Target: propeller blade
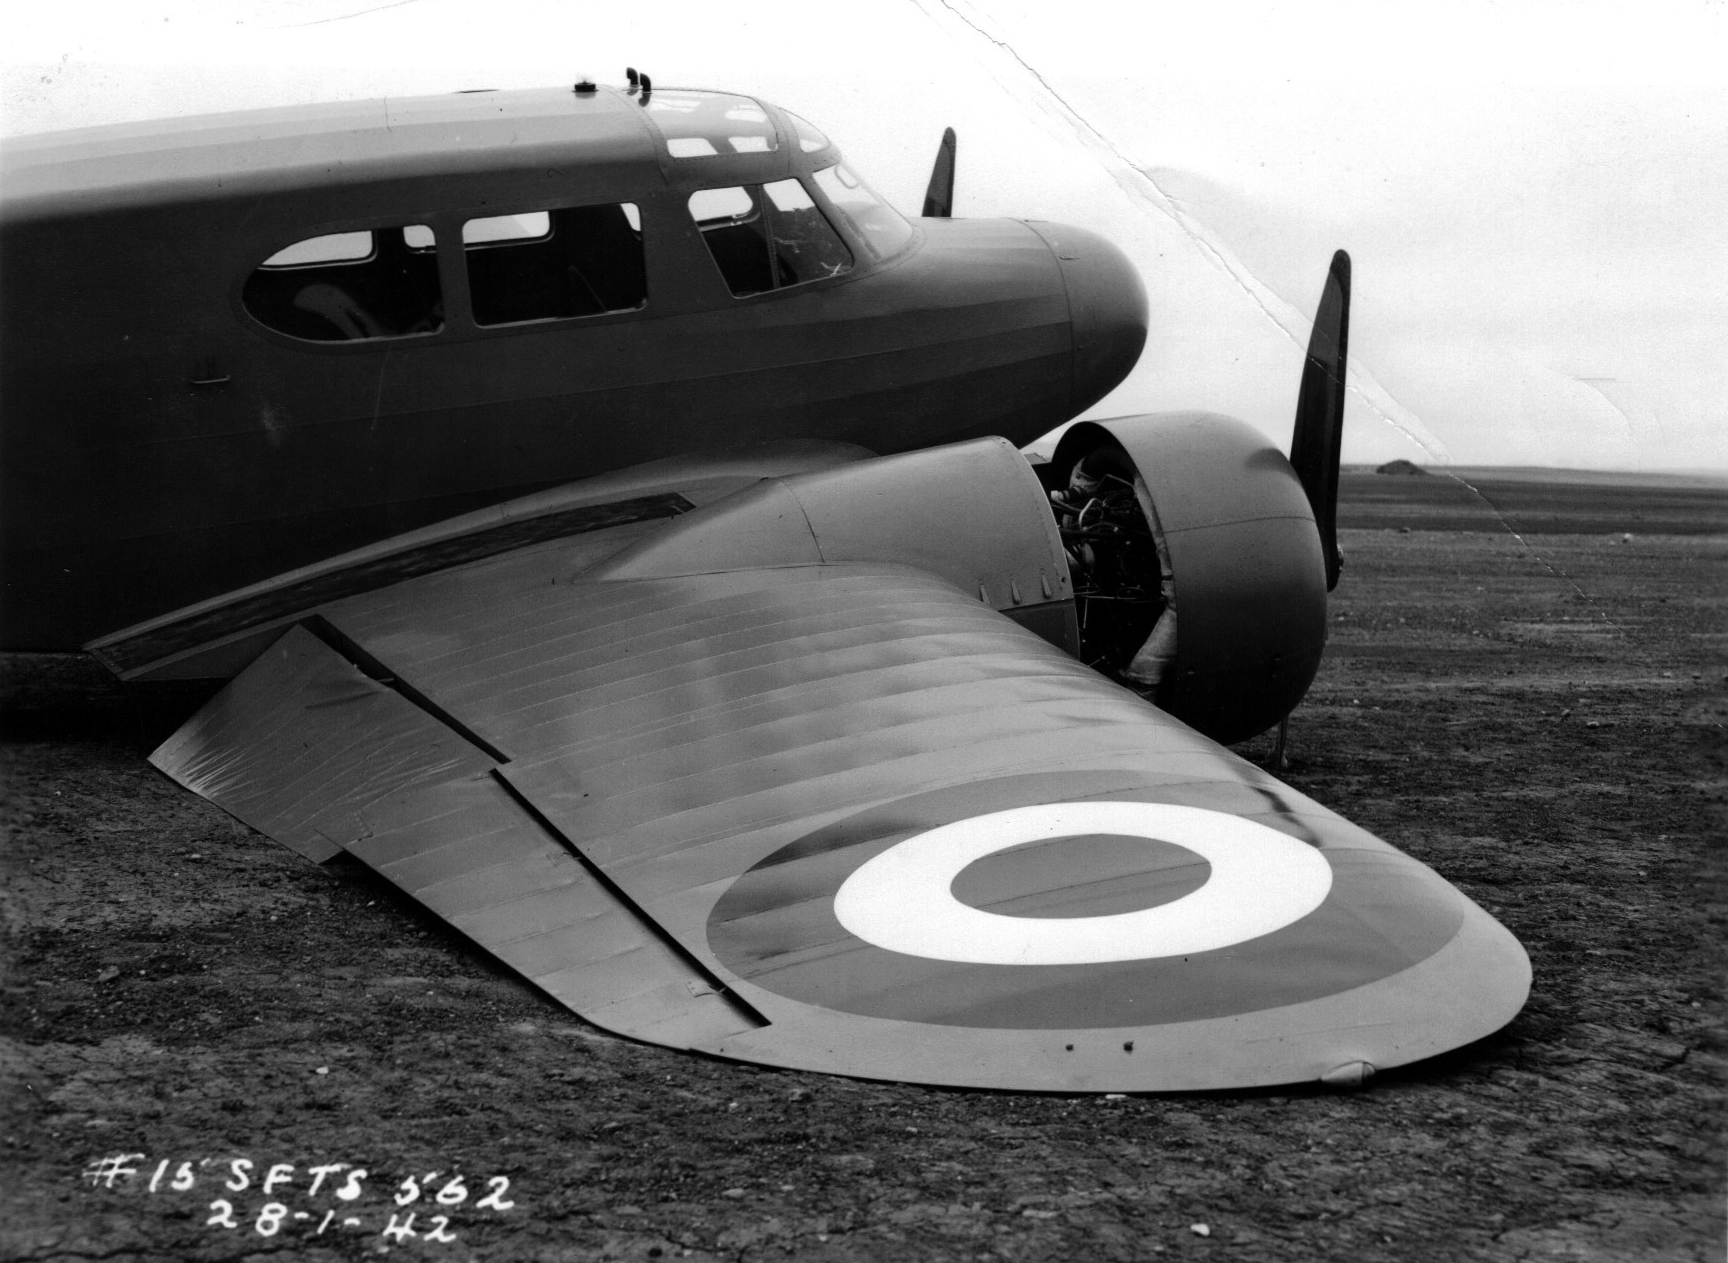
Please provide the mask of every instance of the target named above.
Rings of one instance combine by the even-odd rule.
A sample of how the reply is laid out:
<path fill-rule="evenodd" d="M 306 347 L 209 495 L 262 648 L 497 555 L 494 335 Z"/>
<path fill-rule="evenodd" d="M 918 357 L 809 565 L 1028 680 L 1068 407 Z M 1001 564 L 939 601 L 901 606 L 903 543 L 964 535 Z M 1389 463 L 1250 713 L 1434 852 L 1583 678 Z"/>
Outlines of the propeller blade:
<path fill-rule="evenodd" d="M 952 215 L 954 188 L 956 152 L 956 135 L 952 127 L 945 128 L 923 203 L 922 216 L 946 218 Z"/>
<path fill-rule="evenodd" d="M 1336 543 L 1336 514 L 1345 390 L 1351 267 L 1349 255 L 1341 249 L 1335 253 L 1315 319 L 1299 393 L 1290 460 L 1308 497 L 1320 534 L 1325 561 L 1328 592 L 1336 587 L 1342 562 Z"/>

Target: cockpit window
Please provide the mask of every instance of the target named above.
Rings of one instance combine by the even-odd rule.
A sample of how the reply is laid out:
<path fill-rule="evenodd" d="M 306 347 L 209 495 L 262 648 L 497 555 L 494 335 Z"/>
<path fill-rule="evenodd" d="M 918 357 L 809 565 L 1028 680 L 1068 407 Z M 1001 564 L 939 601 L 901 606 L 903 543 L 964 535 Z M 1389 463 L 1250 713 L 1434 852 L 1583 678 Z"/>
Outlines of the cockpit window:
<path fill-rule="evenodd" d="M 815 172 L 815 182 L 837 211 L 848 219 L 878 259 L 886 258 L 897 253 L 907 244 L 913 233 L 911 225 L 842 163 Z"/>
<path fill-rule="evenodd" d="M 432 230 L 422 224 L 323 235 L 302 240 L 270 255 L 248 278 L 242 290 L 242 305 L 264 325 L 284 334 L 309 341 L 328 342 L 403 337 L 436 332 L 443 326 L 443 310 Z"/>
<path fill-rule="evenodd" d="M 462 232 L 473 316 L 478 325 L 495 325 L 585 316 L 637 309 L 646 302 L 646 272 L 639 214 L 634 204 L 605 204 L 475 218 L 464 223 Z"/>
<path fill-rule="evenodd" d="M 805 153 L 813 153 L 829 147 L 830 142 L 826 136 L 806 120 L 785 110 L 788 118 L 792 121 L 801 151 Z"/>
<path fill-rule="evenodd" d="M 668 154 L 675 158 L 696 158 L 735 153 L 765 153 L 777 150 L 776 131 L 765 110 L 750 98 L 721 93 L 678 91 L 651 93 L 645 108 L 665 139 Z"/>
<path fill-rule="evenodd" d="M 688 205 L 716 263 L 734 295 L 742 297 L 843 274 L 853 267 L 853 256 L 804 187 L 794 178 L 759 186 L 740 186 L 701 190 L 692 195 Z"/>
<path fill-rule="evenodd" d="M 803 186 L 794 178 L 766 184 L 763 190 L 770 204 L 774 243 L 782 285 L 821 279 L 849 271 L 854 263 L 851 253 Z M 789 272 L 793 279 L 784 279 Z"/>

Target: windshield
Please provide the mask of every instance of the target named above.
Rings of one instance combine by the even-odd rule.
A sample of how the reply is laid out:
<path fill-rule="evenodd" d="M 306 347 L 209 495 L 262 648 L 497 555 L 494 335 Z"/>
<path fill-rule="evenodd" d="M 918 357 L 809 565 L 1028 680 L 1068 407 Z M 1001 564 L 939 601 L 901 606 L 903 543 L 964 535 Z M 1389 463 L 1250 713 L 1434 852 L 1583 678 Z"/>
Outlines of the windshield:
<path fill-rule="evenodd" d="M 851 223 L 870 250 L 880 260 L 899 252 L 912 237 L 913 230 L 909 222 L 877 195 L 842 163 L 815 172 L 815 181 L 837 211 Z"/>

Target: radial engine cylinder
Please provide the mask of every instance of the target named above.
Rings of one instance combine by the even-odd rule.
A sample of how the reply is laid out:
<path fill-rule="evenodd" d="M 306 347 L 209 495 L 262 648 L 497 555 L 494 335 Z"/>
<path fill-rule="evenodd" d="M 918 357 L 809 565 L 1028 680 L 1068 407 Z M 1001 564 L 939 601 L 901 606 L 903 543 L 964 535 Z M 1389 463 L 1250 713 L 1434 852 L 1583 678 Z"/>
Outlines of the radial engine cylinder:
<path fill-rule="evenodd" d="M 1075 425 L 1064 434 L 1044 475 L 1074 583 L 1082 659 L 1147 694 L 1159 706 L 1212 738 L 1227 742 L 1244 739 L 1277 723 L 1298 703 L 1315 676 L 1325 641 L 1326 577 L 1319 536 L 1305 493 L 1286 457 L 1247 424 L 1217 414 L 1189 412 L 1126 417 Z"/>

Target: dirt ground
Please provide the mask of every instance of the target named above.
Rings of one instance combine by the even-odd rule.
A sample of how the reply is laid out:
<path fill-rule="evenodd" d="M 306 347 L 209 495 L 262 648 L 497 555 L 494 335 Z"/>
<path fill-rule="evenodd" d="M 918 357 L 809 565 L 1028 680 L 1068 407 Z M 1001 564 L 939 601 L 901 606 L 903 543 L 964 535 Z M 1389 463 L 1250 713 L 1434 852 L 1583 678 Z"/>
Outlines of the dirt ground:
<path fill-rule="evenodd" d="M 555 1006 L 351 862 L 314 867 L 155 774 L 144 755 L 197 704 L 198 689 L 124 693 L 78 659 L 14 658 L 5 663 L 3 977 L 0 1005 L 0 1257 L 31 1260 L 423 1257 L 429 1259 L 811 1259 L 1714 1260 L 1724 1257 L 1724 930 L 1728 915 L 1728 491 L 1484 483 L 1493 507 L 1441 481 L 1347 476 L 1344 572 L 1335 600 L 1329 658 L 1294 722 L 1291 783 L 1433 866 L 1497 915 L 1527 946 L 1536 974 L 1529 1006 L 1497 1037 L 1345 1093 L 1316 1089 L 1124 1099 L 1044 1097 L 938 1090 L 758 1070 L 608 1038 Z"/>

